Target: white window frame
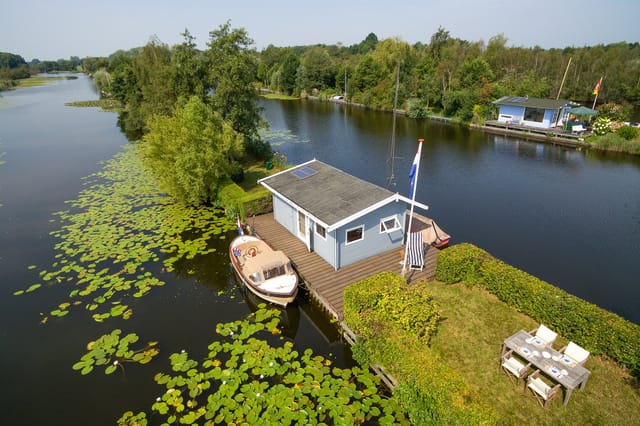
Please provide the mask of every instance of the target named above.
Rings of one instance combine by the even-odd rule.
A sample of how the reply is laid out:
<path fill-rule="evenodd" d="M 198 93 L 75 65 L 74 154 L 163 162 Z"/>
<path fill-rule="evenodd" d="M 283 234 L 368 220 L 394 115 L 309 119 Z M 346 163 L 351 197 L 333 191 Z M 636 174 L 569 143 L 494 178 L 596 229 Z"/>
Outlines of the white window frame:
<path fill-rule="evenodd" d="M 401 229 L 401 225 L 397 215 L 393 215 L 385 218 L 380 219 L 380 233 L 390 233 Z M 394 220 L 394 227 L 392 228 L 387 228 L 386 222 L 391 221 L 389 220 Z"/>
<path fill-rule="evenodd" d="M 327 231 L 326 228 L 318 223 L 315 223 L 314 229 L 314 233 L 323 240 L 325 241 L 327 240 L 326 233 L 327 235 Z M 321 228 L 324 230 L 324 236 L 317 232 L 319 226 Z"/>
<path fill-rule="evenodd" d="M 350 245 L 364 240 L 364 224 L 351 228 L 345 230 L 345 245 Z M 349 242 L 348 239 L 348 234 L 351 230 L 352 231 L 357 229 L 361 229 L 362 231 L 362 237 L 359 239 Z"/>

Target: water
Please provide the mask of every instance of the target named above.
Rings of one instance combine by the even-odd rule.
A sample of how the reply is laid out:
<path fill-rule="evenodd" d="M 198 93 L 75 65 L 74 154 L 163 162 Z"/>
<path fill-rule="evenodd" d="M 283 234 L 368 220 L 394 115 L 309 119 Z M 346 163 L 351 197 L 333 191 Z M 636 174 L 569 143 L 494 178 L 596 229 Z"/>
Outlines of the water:
<path fill-rule="evenodd" d="M 483 133 L 463 127 L 424 120 L 413 120 L 398 116 L 396 137 L 395 184 L 390 189 L 408 194 L 409 180 L 407 174 L 416 151 L 418 138 L 425 138 L 417 199 L 431 207 L 427 214 L 453 236 L 453 242 L 472 242 L 499 258 L 573 294 L 612 311 L 636 323 L 640 323 L 640 173 L 640 158 L 623 155 L 585 152 Z M 388 150 L 391 139 L 392 120 L 390 115 L 328 103 L 279 101 L 264 101 L 262 105 L 273 134 L 289 129 L 296 138 L 289 138 L 275 149 L 286 154 L 289 162 L 295 164 L 316 158 L 376 184 L 386 186 L 390 170 Z"/>
<path fill-rule="evenodd" d="M 142 299 L 129 300 L 135 312 L 130 320 L 112 319 L 100 324 L 93 321 L 88 313 L 78 308 L 62 319 L 50 318 L 46 325 L 39 324 L 42 317 L 68 298 L 69 286 L 51 286 L 20 297 L 13 296 L 13 292 L 42 281 L 38 277 L 40 268 L 48 268 L 54 261 L 56 240 L 48 234 L 60 225 L 51 222 L 53 212 L 67 210 L 66 200 L 74 199 L 83 188 L 83 177 L 101 169 L 101 162 L 108 160 L 128 142 L 117 126 L 117 115 L 90 108 L 65 107 L 63 103 L 98 98 L 88 77 L 81 76 L 76 80 L 63 80 L 47 86 L 2 93 L 0 100 L 0 152 L 5 152 L 5 164 L 0 165 L 0 311 L 0 371 L 2 375 L 0 425 L 113 425 L 124 411 L 148 411 L 163 388 L 155 384 L 153 377 L 158 371 L 169 371 L 169 354 L 185 349 L 197 360 L 207 353 L 206 345 L 215 339 L 216 323 L 242 319 L 256 307 L 244 298 L 229 267 L 226 241 L 217 241 L 215 253 L 178 264 L 176 273 L 161 275 L 168 285 L 155 289 Z M 86 351 L 85 344 L 116 328 L 122 329 L 124 334 L 134 332 L 140 336 L 141 342 L 159 341 L 160 354 L 151 364 L 127 366 L 125 375 L 118 373 L 106 375 L 99 369 L 84 377 L 70 368 Z M 293 339 L 298 348 L 312 348 L 314 352 L 331 358 L 337 366 L 352 366 L 349 349 L 343 345 L 336 330 L 315 307 L 304 300 L 286 310 L 286 336 Z"/>

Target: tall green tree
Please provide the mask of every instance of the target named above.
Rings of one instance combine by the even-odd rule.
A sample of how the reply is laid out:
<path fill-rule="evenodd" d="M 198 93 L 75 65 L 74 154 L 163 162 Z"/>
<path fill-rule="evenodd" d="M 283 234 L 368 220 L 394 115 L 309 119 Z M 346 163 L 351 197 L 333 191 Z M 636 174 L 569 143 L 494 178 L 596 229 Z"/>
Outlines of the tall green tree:
<path fill-rule="evenodd" d="M 204 99 L 206 83 L 206 74 L 204 65 L 203 54 L 197 48 L 195 39 L 187 29 L 182 34 L 184 41 L 180 44 L 174 46 L 171 51 L 171 86 L 174 93 L 177 98 L 183 97 L 188 98 L 194 95 Z"/>
<path fill-rule="evenodd" d="M 211 101 L 214 108 L 224 120 L 228 121 L 236 131 L 244 135 L 247 150 L 261 157 L 268 158 L 272 155 L 269 145 L 263 142 L 258 135 L 258 128 L 262 120 L 259 107 L 257 103 L 258 95 L 253 84 L 257 75 L 257 59 L 254 51 L 250 50 L 253 41 L 244 29 L 232 29 L 228 21 L 216 30 L 210 32 L 210 39 L 207 52 L 207 67 L 209 71 L 209 86 L 212 90 Z"/>
<path fill-rule="evenodd" d="M 237 171 L 239 166 L 236 160 L 243 155 L 243 137 L 197 96 L 192 96 L 184 106 L 177 107 L 172 117 L 154 115 L 148 122 L 149 131 L 143 138 L 141 149 L 143 162 L 157 178 L 161 189 L 183 203 L 190 205 L 199 205 L 211 203 L 215 200 L 221 184 Z"/>

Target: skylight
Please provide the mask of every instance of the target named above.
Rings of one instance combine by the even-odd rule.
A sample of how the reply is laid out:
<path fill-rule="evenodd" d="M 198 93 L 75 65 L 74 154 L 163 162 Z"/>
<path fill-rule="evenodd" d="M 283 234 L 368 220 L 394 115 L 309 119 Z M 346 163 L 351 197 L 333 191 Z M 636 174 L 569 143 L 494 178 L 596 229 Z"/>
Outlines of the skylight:
<path fill-rule="evenodd" d="M 317 173 L 317 171 L 312 168 L 308 166 L 304 166 L 304 167 L 297 169 L 294 170 L 290 173 L 292 174 L 299 179 L 304 179 Z"/>

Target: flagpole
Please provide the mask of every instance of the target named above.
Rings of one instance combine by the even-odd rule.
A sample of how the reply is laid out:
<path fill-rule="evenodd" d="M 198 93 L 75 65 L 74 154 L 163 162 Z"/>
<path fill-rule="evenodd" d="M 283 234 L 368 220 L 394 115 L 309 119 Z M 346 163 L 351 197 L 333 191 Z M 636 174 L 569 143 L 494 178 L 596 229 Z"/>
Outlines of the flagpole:
<path fill-rule="evenodd" d="M 424 139 L 418 139 L 419 144 L 418 149 L 416 156 L 417 162 L 415 173 L 412 180 L 413 182 L 411 200 L 410 214 L 405 245 L 405 251 L 403 264 L 402 271 L 402 276 L 404 277 L 406 270 L 406 264 L 408 255 L 409 245 L 409 236 L 411 231 L 414 209 L 416 191 L 416 187 L 418 182 L 419 172 L 419 166 L 421 154 L 422 144 L 424 141 Z"/>
<path fill-rule="evenodd" d="M 593 104 L 592 109 L 595 109 L 596 104 L 599 93 L 599 92 L 601 89 L 602 82 L 603 80 L 603 75 L 598 82 L 596 86 L 596 90 L 594 90 L 595 94 L 595 98 Z"/>

